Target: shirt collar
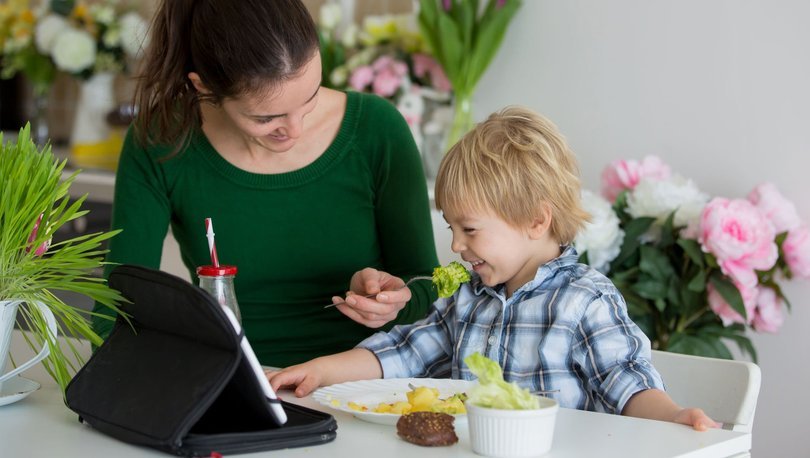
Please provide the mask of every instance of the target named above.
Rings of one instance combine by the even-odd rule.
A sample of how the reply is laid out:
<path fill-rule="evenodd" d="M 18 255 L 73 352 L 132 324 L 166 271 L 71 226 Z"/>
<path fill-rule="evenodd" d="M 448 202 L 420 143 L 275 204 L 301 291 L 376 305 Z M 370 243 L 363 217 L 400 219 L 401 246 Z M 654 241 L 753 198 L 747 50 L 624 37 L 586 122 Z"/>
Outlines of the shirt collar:
<path fill-rule="evenodd" d="M 539 286 L 546 280 L 553 277 L 562 269 L 579 263 L 579 255 L 573 245 L 561 247 L 562 253 L 557 257 L 539 267 L 535 275 L 534 279 L 519 288 L 512 297 L 515 297 L 520 291 L 527 290 L 532 290 Z M 491 287 L 484 285 L 478 273 L 472 272 L 472 278 L 469 284 L 477 296 L 485 292 L 490 295 L 504 299 L 504 283 Z"/>

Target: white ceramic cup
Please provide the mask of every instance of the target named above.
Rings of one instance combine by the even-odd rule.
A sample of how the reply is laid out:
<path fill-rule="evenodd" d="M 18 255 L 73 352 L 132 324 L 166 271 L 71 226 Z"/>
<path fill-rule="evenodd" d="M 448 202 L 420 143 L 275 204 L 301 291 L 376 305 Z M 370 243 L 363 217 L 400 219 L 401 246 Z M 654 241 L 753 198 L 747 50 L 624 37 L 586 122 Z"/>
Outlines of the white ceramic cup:
<path fill-rule="evenodd" d="M 539 397 L 541 409 L 527 410 L 512 410 L 485 408 L 466 402 L 467 417 L 472 448 L 475 453 L 490 457 L 531 457 L 540 456 L 548 452 L 551 448 L 557 412 L 559 408 L 557 402 L 549 398 Z"/>
<path fill-rule="evenodd" d="M 19 304 L 26 301 L 15 299 L 9 300 L 0 300 L 0 372 L 5 371 L 9 359 L 12 331 L 13 331 Z M 0 388 L 4 381 L 8 380 L 35 365 L 49 355 L 49 347 L 45 341 L 42 348 L 35 357 L 0 375 Z M 46 321 L 49 331 L 55 340 L 57 334 L 57 324 L 54 316 L 49 307 L 38 301 L 28 303 L 37 307 L 44 317 Z"/>

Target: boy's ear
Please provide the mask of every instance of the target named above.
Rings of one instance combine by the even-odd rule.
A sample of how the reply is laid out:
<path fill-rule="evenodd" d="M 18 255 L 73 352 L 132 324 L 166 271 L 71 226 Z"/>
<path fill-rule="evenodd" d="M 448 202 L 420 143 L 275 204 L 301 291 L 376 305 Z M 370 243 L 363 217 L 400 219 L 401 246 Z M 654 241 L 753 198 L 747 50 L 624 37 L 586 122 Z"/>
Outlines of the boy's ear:
<path fill-rule="evenodd" d="M 551 206 L 544 201 L 538 208 L 537 214 L 530 224 L 528 232 L 531 239 L 538 239 L 547 234 L 550 229 L 552 218 Z"/>
<path fill-rule="evenodd" d="M 209 94 L 210 92 L 204 84 L 201 79 L 199 75 L 195 72 L 190 72 L 187 76 L 196 90 L 202 94 Z"/>

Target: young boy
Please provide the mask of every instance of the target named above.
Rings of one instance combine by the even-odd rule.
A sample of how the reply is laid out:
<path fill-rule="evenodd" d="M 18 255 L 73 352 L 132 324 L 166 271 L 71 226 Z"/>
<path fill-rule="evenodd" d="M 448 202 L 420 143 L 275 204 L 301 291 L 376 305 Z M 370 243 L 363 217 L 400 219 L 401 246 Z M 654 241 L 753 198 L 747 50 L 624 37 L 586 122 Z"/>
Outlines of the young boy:
<path fill-rule="evenodd" d="M 452 249 L 473 267 L 472 279 L 451 297 L 437 300 L 424 320 L 373 335 L 349 351 L 320 358 L 267 375 L 273 387 L 296 386 L 295 395 L 303 396 L 320 386 L 358 379 L 450 376 L 463 379 L 475 378 L 463 364 L 465 357 L 477 351 L 501 364 L 505 379 L 533 391 L 556 391 L 550 395 L 565 407 L 679 422 L 701 431 L 717 425 L 699 409 L 682 409 L 664 392 L 661 378 L 650 362 L 650 341 L 628 317 L 624 299 L 608 278 L 578 261 L 578 254 L 570 244 L 588 216 L 581 206 L 577 161 L 558 130 L 550 121 L 527 109 L 512 106 L 494 114 L 459 141 L 444 157 L 437 178 L 435 192 L 437 208 L 441 210 L 452 232 Z"/>

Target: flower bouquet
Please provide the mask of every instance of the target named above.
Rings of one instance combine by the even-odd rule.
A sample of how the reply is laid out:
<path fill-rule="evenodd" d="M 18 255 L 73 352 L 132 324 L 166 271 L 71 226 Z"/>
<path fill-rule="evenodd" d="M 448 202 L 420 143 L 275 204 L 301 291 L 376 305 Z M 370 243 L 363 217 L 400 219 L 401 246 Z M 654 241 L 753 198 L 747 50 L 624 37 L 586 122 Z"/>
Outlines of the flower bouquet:
<path fill-rule="evenodd" d="M 321 7 L 319 17 L 319 30 L 323 71 L 322 79 L 325 86 L 341 90 L 350 90 L 373 93 L 389 100 L 396 105 L 410 127 L 418 147 L 424 154 L 431 137 L 440 135 L 449 125 L 451 117 L 451 86 L 442 68 L 428 50 L 419 29 L 414 14 L 388 15 L 373 15 L 365 17 L 361 27 L 354 23 L 342 24 L 343 10 L 337 2 L 327 2 Z"/>
<path fill-rule="evenodd" d="M 47 144 L 49 135 L 46 119 L 48 93 L 58 72 L 70 74 L 82 82 L 71 139 L 75 161 L 77 153 L 101 153 L 102 157 L 117 155 L 122 143 L 121 135 L 114 137 L 104 117 L 114 108 L 113 83 L 115 75 L 126 72 L 132 59 L 139 55 L 146 39 L 148 25 L 132 8 L 116 0 L 102 0 L 89 5 L 82 1 L 68 0 L 51 0 L 43 2 L 39 8 L 31 9 L 28 2 L 13 0 L 7 5 L 0 5 L 0 55 L 3 67 L 0 77 L 9 78 L 19 73 L 26 77 L 32 84 L 34 92 L 34 111 L 30 117 L 35 129 L 35 141 L 40 145 Z M 86 152 L 75 148 L 84 144 L 91 149 Z"/>
<path fill-rule="evenodd" d="M 14 1 L 0 7 L 0 42 L 3 59 L 3 77 L 8 78 L 20 72 L 30 79 L 36 91 L 43 92 L 49 88 L 58 69 L 85 80 L 94 74 L 104 72 L 120 73 L 127 69 L 127 58 L 138 56 L 146 38 L 147 24 L 137 13 L 128 8 L 121 8 L 117 0 L 106 0 L 89 5 L 81 1 L 67 0 L 51 0 L 38 9 L 31 9 L 26 6 L 31 2 Z"/>
<path fill-rule="evenodd" d="M 60 334 L 88 339 L 94 345 L 101 345 L 101 339 L 92 330 L 86 317 L 54 294 L 58 290 L 84 295 L 119 312 L 115 304 L 123 300 L 118 292 L 109 288 L 105 280 L 93 275 L 93 271 L 102 266 L 104 252 L 99 245 L 118 232 L 88 234 L 55 243 L 51 242 L 54 235 L 61 226 L 88 213 L 81 209 L 84 197 L 73 202 L 69 200 L 68 190 L 78 171 L 62 181 L 65 161 L 56 161 L 49 146 L 40 150 L 30 139 L 29 127 L 25 127 L 15 142 L 4 143 L 0 133 L 0 182 L 4 183 L 0 198 L 0 303 L 22 301 L 28 305 L 18 308 L 18 313 L 30 332 L 25 335 L 31 348 L 39 348 L 45 345 L 51 350 L 44 366 L 63 390 L 76 369 L 48 328 L 44 314 L 34 305 L 38 303 L 45 307 L 60 321 Z M 72 346 L 69 350 L 79 361 L 78 353 Z M 3 365 L 5 355 L 0 355 L 0 371 Z"/>
<path fill-rule="evenodd" d="M 602 174 L 602 196 L 584 190 L 582 202 L 593 218 L 573 242 L 584 261 L 606 274 L 624 295 L 630 315 L 652 341 L 653 349 L 730 359 L 732 355 L 725 342 L 733 341 L 756 362 L 756 351 L 746 333 L 750 330 L 775 333 L 784 322 L 784 309 L 791 306 L 779 284 L 795 277 L 810 279 L 810 229 L 799 217 L 794 206 L 770 183 L 759 184 L 745 199 L 712 198 L 698 189 L 694 182 L 671 172 L 669 166 L 652 155 L 640 161 L 620 160 L 607 165 Z"/>
<path fill-rule="evenodd" d="M 472 127 L 471 97 L 479 80 L 499 49 L 508 25 L 521 5 L 521 0 L 489 0 L 483 8 L 479 7 L 479 0 L 420 0 L 419 23 L 424 38 L 452 84 L 454 95 L 455 113 L 451 130 L 447 138 L 446 151 Z"/>

